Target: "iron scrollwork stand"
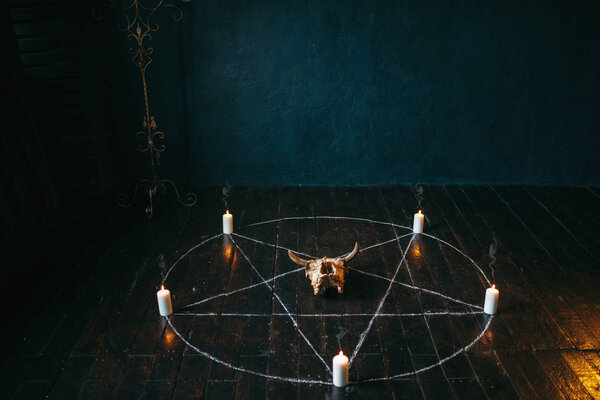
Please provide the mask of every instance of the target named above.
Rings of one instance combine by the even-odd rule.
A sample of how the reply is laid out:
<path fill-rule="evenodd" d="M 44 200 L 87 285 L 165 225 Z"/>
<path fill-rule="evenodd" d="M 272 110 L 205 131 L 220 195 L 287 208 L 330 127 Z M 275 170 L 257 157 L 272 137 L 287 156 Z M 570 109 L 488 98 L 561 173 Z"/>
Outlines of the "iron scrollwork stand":
<path fill-rule="evenodd" d="M 139 190 L 148 194 L 148 201 L 145 211 L 147 218 L 151 219 L 153 215 L 153 198 L 158 193 L 165 193 L 168 186 L 172 187 L 180 204 L 184 206 L 193 206 L 197 201 L 197 195 L 192 192 L 187 192 L 184 199 L 182 199 L 175 183 L 169 179 L 161 178 L 158 172 L 158 166 L 160 162 L 160 155 L 167 148 L 163 143 L 157 143 L 165 138 L 165 133 L 158 128 L 155 116 L 150 113 L 148 82 L 146 78 L 146 71 L 152 60 L 153 48 L 145 46 L 144 39 L 152 40 L 152 32 L 159 31 L 159 24 L 150 22 L 151 16 L 162 7 L 169 7 L 174 10 L 173 19 L 178 22 L 182 16 L 182 11 L 175 5 L 166 3 L 162 0 L 158 0 L 153 6 L 146 6 L 142 4 L 142 0 L 131 0 L 131 3 L 121 10 L 125 22 L 119 26 L 119 30 L 127 33 L 127 38 L 135 41 L 135 47 L 128 48 L 131 55 L 130 60 L 140 72 L 143 90 L 144 110 L 142 129 L 136 133 L 136 137 L 142 139 L 141 144 L 136 148 L 139 152 L 147 154 L 150 162 L 152 178 L 140 180 L 135 186 L 130 200 L 125 193 L 119 193 L 116 197 L 117 203 L 123 207 L 131 207 L 135 202 Z M 98 12 L 102 6 L 118 7 L 114 0 L 104 4 L 94 9 L 94 17 L 99 21 L 102 17 Z M 181 0 L 186 3 L 190 0 Z"/>

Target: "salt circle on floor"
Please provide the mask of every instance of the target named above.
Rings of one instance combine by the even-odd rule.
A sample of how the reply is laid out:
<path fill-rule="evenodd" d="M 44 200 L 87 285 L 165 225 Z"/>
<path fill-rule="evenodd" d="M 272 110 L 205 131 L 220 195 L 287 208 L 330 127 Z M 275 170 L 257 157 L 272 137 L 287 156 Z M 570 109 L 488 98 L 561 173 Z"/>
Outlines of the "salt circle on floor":
<path fill-rule="evenodd" d="M 253 223 L 235 229 L 230 235 L 218 234 L 200 242 L 181 255 L 165 274 L 163 280 L 174 295 L 174 314 L 167 320 L 171 328 L 191 350 L 226 368 L 282 381 L 312 384 L 332 384 L 331 359 L 342 350 L 349 358 L 350 383 L 380 381 L 411 376 L 434 368 L 464 353 L 484 336 L 493 317 L 482 317 L 482 292 L 492 284 L 479 265 L 450 241 L 426 233 L 414 234 L 412 228 L 393 223 L 353 217 L 316 216 L 312 217 L 291 217 Z M 302 268 L 293 263 L 287 256 L 288 249 L 305 258 L 314 258 L 345 249 L 356 240 L 360 243 L 360 251 L 350 266 L 344 295 L 329 291 L 323 296 L 315 296 Z"/>

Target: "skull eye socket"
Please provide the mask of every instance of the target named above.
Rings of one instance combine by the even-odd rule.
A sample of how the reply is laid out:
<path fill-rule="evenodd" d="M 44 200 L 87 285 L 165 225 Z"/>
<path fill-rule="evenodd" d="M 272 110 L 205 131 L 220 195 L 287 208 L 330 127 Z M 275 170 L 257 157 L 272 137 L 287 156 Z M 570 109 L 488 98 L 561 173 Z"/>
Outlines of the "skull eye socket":
<path fill-rule="evenodd" d="M 332 274 L 334 269 L 332 263 L 328 262 L 324 262 L 321 264 L 320 273 L 323 274 Z"/>

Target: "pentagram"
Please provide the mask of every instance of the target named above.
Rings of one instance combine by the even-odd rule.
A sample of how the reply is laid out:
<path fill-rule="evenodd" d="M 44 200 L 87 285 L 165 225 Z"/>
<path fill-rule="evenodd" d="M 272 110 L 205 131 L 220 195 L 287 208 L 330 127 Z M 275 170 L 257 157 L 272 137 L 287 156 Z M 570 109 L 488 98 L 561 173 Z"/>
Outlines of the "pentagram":
<path fill-rule="evenodd" d="M 373 332 L 373 326 L 377 320 L 386 319 L 396 323 L 401 320 L 418 319 L 431 339 L 436 359 L 429 365 L 420 368 L 414 367 L 381 376 L 371 376 L 353 383 L 381 381 L 415 375 L 441 365 L 469 349 L 484 336 L 490 325 L 492 317 L 479 327 L 480 331 L 461 343 L 455 343 L 452 351 L 438 349 L 431 333 L 430 322 L 436 318 L 475 318 L 482 313 L 482 307 L 474 303 L 491 283 L 480 266 L 471 258 L 449 242 L 427 233 L 415 235 L 410 228 L 398 224 L 353 217 L 313 216 L 309 217 L 288 217 L 249 224 L 235 230 L 231 235 L 217 234 L 197 244 L 182 255 L 169 269 L 164 276 L 163 283 L 167 284 L 169 276 L 182 264 L 197 271 L 200 263 L 195 257 L 210 257 L 211 251 L 222 252 L 218 238 L 225 237 L 230 245 L 223 253 L 229 256 L 236 251 L 240 255 L 235 273 L 240 276 L 242 266 L 253 278 L 253 283 L 231 288 L 219 293 L 198 295 L 196 287 L 178 289 L 176 293 L 184 291 L 184 299 L 196 300 L 181 306 L 175 302 L 175 318 L 169 318 L 168 323 L 176 335 L 193 351 L 227 368 L 276 380 L 299 383 L 316 384 L 330 384 L 330 359 L 334 354 L 322 354 L 314 338 L 304 332 L 299 320 L 361 320 L 365 326 L 361 326 L 357 342 L 349 355 L 351 370 L 366 341 Z M 259 259 L 253 260 L 252 253 L 247 252 L 250 244 L 266 252 L 270 250 L 282 254 L 290 250 L 306 258 L 316 258 L 316 254 L 308 254 L 304 248 L 291 248 L 277 236 L 274 244 L 260 239 L 260 232 L 250 236 L 245 230 L 260 229 L 262 233 L 270 226 L 285 223 L 319 223 L 320 221 L 342 223 L 356 231 L 356 226 L 366 225 L 381 227 L 394 234 L 382 241 L 379 237 L 376 243 L 361 243 L 360 254 L 368 259 L 377 259 L 377 251 L 384 246 L 397 246 L 399 262 L 387 269 L 388 273 L 374 272 L 358 260 L 350 266 L 351 279 L 369 279 L 383 290 L 378 296 L 377 306 L 366 312 L 328 312 L 304 313 L 293 309 L 294 305 L 285 299 L 277 284 L 294 278 L 303 273 L 304 268 L 279 260 L 292 269 L 268 276 Z M 185 318 L 219 317 L 252 319 L 279 318 L 288 321 L 297 335 L 298 340 L 313 356 L 322 371 L 320 379 L 312 378 L 308 372 L 305 376 L 286 376 L 277 372 L 276 367 L 258 369 L 236 363 L 221 356 L 208 346 L 197 343 L 195 337 L 181 334 L 175 321 Z M 418 260 L 421 255 L 421 246 L 427 251 L 427 241 L 434 243 L 445 255 L 443 259 L 455 269 L 461 271 L 458 275 L 465 278 L 465 282 L 453 283 L 451 293 L 427 285 L 419 271 L 424 268 Z M 249 292 L 267 294 L 275 306 L 272 310 L 256 312 L 222 309 L 211 311 L 195 310 L 211 303 Z M 390 308 L 390 294 L 398 289 L 414 293 L 418 301 L 418 307 L 409 311 L 384 311 Z M 425 309 L 422 301 L 424 297 L 435 299 L 434 303 L 443 305 L 443 309 Z M 445 265 L 427 266 L 432 271 L 444 271 Z M 466 291 L 462 284 L 469 287 L 476 286 L 476 290 Z M 297 279 L 293 284 L 309 284 Z M 463 298 L 453 293 L 457 291 L 469 299 Z M 183 278 L 184 284 L 190 284 Z"/>

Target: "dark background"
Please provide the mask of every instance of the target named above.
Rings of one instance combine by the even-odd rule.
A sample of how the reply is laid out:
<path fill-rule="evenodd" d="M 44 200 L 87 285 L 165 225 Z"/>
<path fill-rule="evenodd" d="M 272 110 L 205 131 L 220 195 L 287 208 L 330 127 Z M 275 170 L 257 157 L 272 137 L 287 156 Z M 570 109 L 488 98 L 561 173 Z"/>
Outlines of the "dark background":
<path fill-rule="evenodd" d="M 507 183 L 585 185 L 600 183 L 600 23 L 600 8 L 597 1 L 509 1 L 469 2 L 443 1 L 412 2 L 390 1 L 208 1 L 177 3 L 184 13 L 180 22 L 173 21 L 173 8 L 161 8 L 151 19 L 161 27 L 146 44 L 154 48 L 153 61 L 148 70 L 151 112 L 166 135 L 167 150 L 162 156 L 162 175 L 192 185 L 232 183 L 255 185 L 287 184 L 352 185 L 411 183 Z M 106 8 L 101 21 L 86 21 L 90 43 L 90 75 L 96 100 L 94 125 L 101 158 L 102 181 L 106 186 L 131 182 L 132 166 L 143 164 L 143 156 L 135 152 L 134 133 L 139 129 L 142 117 L 139 74 L 127 58 L 127 46 L 135 44 L 117 33 L 118 17 L 114 11 Z"/>
<path fill-rule="evenodd" d="M 147 71 L 150 113 L 165 136 L 158 172 L 183 188 L 204 185 L 366 185 L 410 183 L 600 185 L 600 3 L 596 1 L 409 2 L 391 1 L 240 1 L 194 0 L 167 2 L 151 16 L 152 34 L 143 44 L 154 51 Z M 82 247 L 75 241 L 93 239 L 79 234 L 82 228 L 93 230 L 113 211 L 116 190 L 131 194 L 137 180 L 151 177 L 147 154 L 138 153 L 136 133 L 143 129 L 144 106 L 140 72 L 130 60 L 135 41 L 119 28 L 124 23 L 122 3 L 63 0 L 10 0 L 2 5 L 2 52 L 4 56 L 0 136 L 1 164 L 0 217 L 3 228 L 0 250 L 14 258 L 15 271 L 34 264 L 43 269 L 50 252 L 62 256 Z M 33 244 L 42 244 L 47 251 L 29 251 Z M 140 193 L 140 208 L 148 201 Z M 158 3 L 142 0 L 142 5 L 153 6 Z"/>
<path fill-rule="evenodd" d="M 596 1 L 410 2 L 388 1 L 195 1 L 166 3 L 149 20 L 155 30 L 143 43 L 154 51 L 147 71 L 150 113 L 166 136 L 158 170 L 161 177 L 174 180 L 181 188 L 205 185 L 367 185 L 411 183 L 600 185 L 600 3 Z M 2 252 L 16 256 L 14 265 L 29 265 L 32 257 L 44 265 L 49 254 L 29 251 L 35 242 L 62 256 L 65 247 L 78 248 L 69 238 L 94 221 L 102 221 L 115 205 L 112 198 L 118 187 L 131 194 L 138 179 L 151 177 L 147 155 L 137 152 L 136 132 L 143 130 L 144 106 L 140 72 L 130 60 L 135 41 L 119 28 L 124 22 L 121 3 L 31 0 L 12 0 L 2 4 L 2 52 L 4 56 L 2 96 L 0 217 L 3 227 Z"/>
<path fill-rule="evenodd" d="M 167 3 L 150 17 L 155 30 L 143 45 L 154 48 L 147 72 L 150 113 L 166 136 L 159 166 L 160 176 L 174 180 L 181 188 L 205 185 L 364 185 L 414 183 L 458 183 L 600 185 L 600 2 L 528 2 L 270 1 L 196 1 Z M 1 249 L 18 271 L 32 265 L 42 270 L 51 254 L 77 256 L 78 241 L 94 241 L 79 232 L 85 228 L 97 233 L 97 227 L 115 207 L 113 196 L 118 187 L 130 194 L 138 178 L 151 178 L 147 155 L 137 152 L 136 132 L 142 130 L 144 107 L 140 72 L 130 60 L 135 41 L 119 28 L 124 21 L 121 4 L 79 2 L 72 0 L 12 0 L 2 4 L 3 89 L 2 94 L 0 215 L 3 228 Z M 30 251 L 38 243 L 46 250 Z"/>

